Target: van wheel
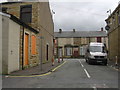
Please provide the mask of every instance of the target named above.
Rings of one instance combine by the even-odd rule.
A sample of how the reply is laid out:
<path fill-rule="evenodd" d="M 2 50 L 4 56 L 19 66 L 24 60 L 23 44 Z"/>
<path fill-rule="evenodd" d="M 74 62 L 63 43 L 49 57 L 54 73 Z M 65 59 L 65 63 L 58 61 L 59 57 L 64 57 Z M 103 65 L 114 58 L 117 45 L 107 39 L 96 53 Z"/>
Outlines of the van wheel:
<path fill-rule="evenodd" d="M 91 64 L 90 60 L 86 61 L 89 63 L 87 64 Z"/>
<path fill-rule="evenodd" d="M 104 63 L 105 66 L 107 66 L 107 63 Z"/>

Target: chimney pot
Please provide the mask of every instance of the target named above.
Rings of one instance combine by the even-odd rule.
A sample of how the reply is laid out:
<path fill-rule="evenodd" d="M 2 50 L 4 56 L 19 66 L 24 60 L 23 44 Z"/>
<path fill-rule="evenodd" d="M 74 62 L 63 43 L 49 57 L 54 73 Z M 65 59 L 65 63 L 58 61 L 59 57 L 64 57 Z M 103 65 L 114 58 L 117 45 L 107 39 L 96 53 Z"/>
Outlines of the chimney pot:
<path fill-rule="evenodd" d="M 59 33 L 62 33 L 62 29 L 59 29 Z"/>
<path fill-rule="evenodd" d="M 101 31 L 103 31 L 103 27 L 102 26 Z"/>
<path fill-rule="evenodd" d="M 73 32 L 75 32 L 75 29 L 73 29 Z"/>

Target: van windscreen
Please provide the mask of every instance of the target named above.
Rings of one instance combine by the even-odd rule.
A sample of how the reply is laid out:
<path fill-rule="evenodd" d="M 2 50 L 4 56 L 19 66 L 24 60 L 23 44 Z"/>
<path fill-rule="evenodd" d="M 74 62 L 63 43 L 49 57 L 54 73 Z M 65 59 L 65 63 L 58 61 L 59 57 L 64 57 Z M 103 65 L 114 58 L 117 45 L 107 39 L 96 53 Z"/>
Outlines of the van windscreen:
<path fill-rule="evenodd" d="M 101 46 L 90 46 L 90 52 L 102 52 L 103 51 Z"/>

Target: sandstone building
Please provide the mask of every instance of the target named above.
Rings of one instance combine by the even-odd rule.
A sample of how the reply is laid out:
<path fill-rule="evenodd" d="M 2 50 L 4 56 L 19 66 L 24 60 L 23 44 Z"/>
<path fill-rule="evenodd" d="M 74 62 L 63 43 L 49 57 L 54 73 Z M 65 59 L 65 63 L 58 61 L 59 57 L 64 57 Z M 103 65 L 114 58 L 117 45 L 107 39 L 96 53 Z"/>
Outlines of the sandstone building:
<path fill-rule="evenodd" d="M 7 3 L 2 3 L 1 9 L 3 13 L 5 13 L 11 16 L 11 17 L 15 17 L 12 20 L 20 25 L 20 27 L 19 31 L 20 31 L 18 36 L 17 36 L 13 38 L 18 38 L 19 36 L 19 58 L 17 59 L 19 62 L 19 70 L 21 70 L 30 67 L 35 66 L 41 63 L 43 64 L 44 63 L 50 62 L 53 57 L 53 47 L 54 27 L 51 12 L 49 5 L 49 2 L 5 2 Z M 11 31 L 11 33 L 16 34 L 14 31 Z M 11 27 L 14 28 L 14 27 L 15 26 Z"/>
<path fill-rule="evenodd" d="M 58 57 L 68 57 L 66 58 L 70 57 L 69 58 L 73 57 L 77 57 L 77 58 L 85 55 L 86 46 L 91 42 L 102 42 L 106 44 L 107 46 L 107 34 L 105 30 L 104 32 L 102 28 L 102 31 L 76 31 L 74 28 L 73 31 L 62 31 L 60 28 L 59 32 L 55 32 L 55 52 L 54 52 L 57 58 Z"/>
<path fill-rule="evenodd" d="M 117 59 L 117 62 L 120 62 L 120 4 L 119 4 L 110 16 L 105 20 L 107 24 L 106 28 L 108 32 L 108 41 L 109 55 L 109 59 L 114 62 L 115 65 Z"/>

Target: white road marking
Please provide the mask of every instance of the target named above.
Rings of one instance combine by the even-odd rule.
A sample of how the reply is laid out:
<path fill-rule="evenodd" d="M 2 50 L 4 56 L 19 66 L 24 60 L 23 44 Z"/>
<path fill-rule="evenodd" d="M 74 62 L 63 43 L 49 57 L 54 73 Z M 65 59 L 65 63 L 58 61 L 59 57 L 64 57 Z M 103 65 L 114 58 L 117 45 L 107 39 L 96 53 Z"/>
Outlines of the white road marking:
<path fill-rule="evenodd" d="M 96 90 L 98 89 L 94 86 L 93 89 Z"/>
<path fill-rule="evenodd" d="M 89 79 L 91 77 L 87 70 L 85 69 L 83 64 L 82 64 L 80 60 L 79 61 L 86 74 Z"/>
<path fill-rule="evenodd" d="M 82 67 L 84 67 L 80 60 L 79 61 Z"/>
<path fill-rule="evenodd" d="M 104 85 L 104 88 L 109 88 L 106 84 L 102 84 Z"/>
<path fill-rule="evenodd" d="M 84 69 L 85 72 L 88 78 L 90 78 L 91 77 L 86 69 Z"/>

